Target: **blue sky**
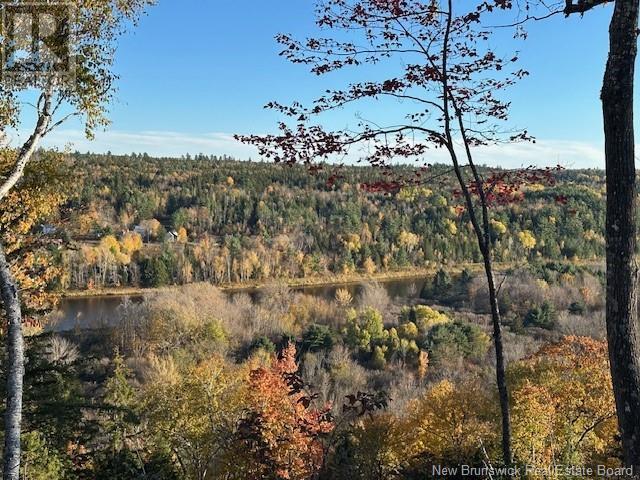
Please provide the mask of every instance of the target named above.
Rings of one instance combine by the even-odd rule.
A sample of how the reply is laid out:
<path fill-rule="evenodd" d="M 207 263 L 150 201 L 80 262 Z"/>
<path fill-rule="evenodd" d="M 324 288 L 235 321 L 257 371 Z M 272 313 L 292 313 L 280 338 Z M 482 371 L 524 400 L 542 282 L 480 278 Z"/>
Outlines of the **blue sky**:
<path fill-rule="evenodd" d="M 309 100 L 327 88 L 339 86 L 348 77 L 341 74 L 318 78 L 308 73 L 303 66 L 289 64 L 277 54 L 279 49 L 272 37 L 280 31 L 304 36 L 313 30 L 313 0 L 160 0 L 142 20 L 140 26 L 120 40 L 116 68 L 120 76 L 117 100 L 111 107 L 112 126 L 92 143 L 83 139 L 78 125 L 68 124 L 51 136 L 47 143 L 61 148 L 71 142 L 73 149 L 122 153 L 134 151 L 160 155 L 179 155 L 187 153 L 228 154 L 245 158 L 256 155 L 251 149 L 237 144 L 230 137 L 235 133 L 263 133 L 273 131 L 278 116 L 261 108 L 270 99 L 286 102 L 296 99 Z M 504 46 L 521 49 L 522 66 L 532 75 L 509 93 L 513 103 L 512 124 L 526 128 L 540 140 L 536 145 L 493 147 L 479 153 L 482 162 L 513 165 L 562 163 L 571 167 L 602 167 L 602 126 L 599 95 L 608 46 L 609 8 L 599 8 L 584 17 L 551 19 L 531 25 L 527 42 Z M 331 121 L 339 125 L 355 123 L 352 110 L 335 114 Z M 512 42 L 505 36 L 499 41 Z"/>

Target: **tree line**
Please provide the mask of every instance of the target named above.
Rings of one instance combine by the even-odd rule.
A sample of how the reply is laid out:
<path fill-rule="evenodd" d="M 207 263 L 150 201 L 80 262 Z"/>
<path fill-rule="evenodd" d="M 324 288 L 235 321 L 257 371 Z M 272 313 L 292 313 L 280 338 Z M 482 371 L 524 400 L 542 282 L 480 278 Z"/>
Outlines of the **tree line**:
<path fill-rule="evenodd" d="M 469 218 L 453 188 L 440 188 L 454 181 L 450 174 L 442 177 L 438 185 L 409 186 L 392 193 L 368 192 L 360 186 L 377 175 L 371 167 L 344 167 L 341 180 L 328 187 L 326 173 L 310 177 L 304 168 L 199 156 L 192 159 L 157 159 L 146 156 L 122 156 L 75 154 L 73 160 L 78 176 L 77 190 L 70 205 L 72 215 L 58 234 L 79 245 L 63 254 L 64 274 L 61 279 L 64 288 L 80 289 L 127 285 L 155 286 L 205 281 L 220 284 L 274 279 L 363 274 L 477 261 L 481 259 Z M 604 225 L 603 172 L 593 170 L 561 172 L 555 185 L 531 184 L 522 200 L 497 208 L 490 224 L 496 262 L 516 262 L 526 258 L 592 261 L 604 254 Z M 166 231 L 182 232 L 181 238 L 167 240 Z M 133 231 L 141 226 L 149 233 Z M 445 165 L 435 167 L 446 173 Z"/>

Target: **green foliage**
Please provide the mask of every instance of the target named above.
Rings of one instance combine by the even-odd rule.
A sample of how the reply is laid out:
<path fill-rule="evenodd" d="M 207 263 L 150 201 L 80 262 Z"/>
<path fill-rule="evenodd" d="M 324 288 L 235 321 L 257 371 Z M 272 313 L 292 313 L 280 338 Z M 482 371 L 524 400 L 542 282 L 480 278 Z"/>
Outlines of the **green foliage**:
<path fill-rule="evenodd" d="M 420 334 L 425 335 L 436 325 L 451 322 L 450 318 L 446 315 L 437 311 L 430 307 L 425 305 L 417 305 L 412 307 L 403 307 L 401 311 L 401 321 L 414 323 L 417 327 Z"/>
<path fill-rule="evenodd" d="M 104 429 L 111 437 L 112 447 L 114 451 L 119 451 L 124 449 L 126 445 L 126 441 L 127 431 L 136 418 L 133 412 L 134 402 L 136 393 L 129 381 L 132 375 L 131 371 L 126 365 L 122 356 L 116 352 L 113 361 L 113 371 L 111 375 L 107 380 L 105 384 L 104 402 L 106 407 L 106 418 L 104 422 Z"/>
<path fill-rule="evenodd" d="M 452 286 L 452 283 L 450 275 L 446 270 L 441 268 L 439 269 L 434 278 L 432 284 L 432 291 L 433 295 L 439 295 L 446 294 Z"/>
<path fill-rule="evenodd" d="M 372 352 L 372 346 L 379 344 L 385 339 L 388 334 L 385 330 L 381 313 L 370 307 L 364 309 L 359 311 L 351 308 L 347 313 L 346 326 L 343 331 L 345 343 L 352 348 L 360 350 L 364 352 Z"/>
<path fill-rule="evenodd" d="M 22 434 L 22 448 L 21 471 L 26 479 L 33 480 L 63 480 L 69 478 L 70 462 L 49 445 L 44 436 L 36 430 Z"/>
<path fill-rule="evenodd" d="M 169 271 L 165 263 L 161 258 L 154 257 L 152 258 L 145 258 L 142 262 L 141 267 L 141 271 L 142 284 L 146 287 L 159 287 L 168 285 L 170 282 L 170 276 Z"/>
<path fill-rule="evenodd" d="M 472 281 L 473 277 L 472 273 L 466 268 L 465 268 L 460 275 L 458 281 L 461 285 L 465 286 L 469 284 Z"/>
<path fill-rule="evenodd" d="M 134 452 L 128 449 L 117 450 L 115 451 L 109 449 L 96 455 L 96 463 L 93 470 L 95 475 L 95 480 L 111 480 L 116 478 L 120 480 L 134 480 L 144 478 L 146 470 L 142 464 L 138 455 Z M 169 476 L 160 478 L 169 479 L 173 477 Z M 174 474 L 173 478 L 177 478 Z"/>
<path fill-rule="evenodd" d="M 419 332 L 418 328 L 414 322 L 408 322 L 401 325 L 398 330 L 398 334 L 400 338 L 411 340 L 415 340 L 418 338 Z"/>
<path fill-rule="evenodd" d="M 295 166 L 284 170 L 266 163 L 238 162 L 226 157 L 199 155 L 191 159 L 156 159 L 139 155 L 123 156 L 84 155 L 76 154 L 77 189 L 76 207 L 89 206 L 87 232 L 77 232 L 82 217 L 71 223 L 71 236 L 96 236 L 107 227 L 114 232 L 120 232 L 152 218 L 160 218 L 165 228 L 186 227 L 191 244 L 168 246 L 175 258 L 166 258 L 167 252 L 152 244 L 130 265 L 118 269 L 119 278 L 114 283 L 113 266 L 92 262 L 78 253 L 71 253 L 65 266 L 71 287 L 83 289 L 87 286 L 187 283 L 195 279 L 216 284 L 354 272 L 358 270 L 383 272 L 392 269 L 479 261 L 480 257 L 473 231 L 464 220 L 456 223 L 458 232 L 451 236 L 446 220 L 452 220 L 451 207 L 459 203 L 451 193 L 455 179 L 444 176 L 445 187 L 435 196 L 416 195 L 413 202 L 406 201 L 407 191 L 396 196 L 368 193 L 350 186 L 374 180 L 376 172 L 371 168 L 344 167 L 340 181 L 345 187 L 326 191 L 327 172 L 310 177 L 303 167 Z M 491 214 L 507 229 L 493 240 L 496 261 L 510 262 L 520 259 L 526 253 L 517 234 L 529 230 L 537 241 L 535 249 L 546 260 L 563 261 L 568 257 L 591 259 L 603 254 L 604 211 L 602 197 L 592 192 L 601 180 L 598 171 L 587 176 L 575 171 L 560 173 L 556 187 L 527 192 L 523 204 L 497 206 Z M 450 294 L 463 295 L 470 276 L 466 271 L 455 281 L 441 270 L 422 296 L 445 301 Z M 168 275 L 155 282 L 152 265 L 148 276 L 140 277 L 148 265 L 144 257 L 164 258 Z M 297 232 L 303 232 L 311 240 L 301 253 L 295 241 Z M 573 215 L 555 201 L 557 195 L 567 195 Z M 447 173 L 444 166 L 434 165 L 434 173 Z M 232 185 L 227 184 L 227 177 L 235 179 Z"/>
<path fill-rule="evenodd" d="M 221 322 L 217 320 L 212 320 L 205 323 L 202 328 L 203 332 L 203 336 L 204 340 L 211 342 L 215 344 L 224 344 L 227 340 L 227 335 Z"/>
<path fill-rule="evenodd" d="M 482 358 L 486 353 L 490 344 L 490 338 L 478 326 L 468 323 L 460 321 L 453 321 L 455 322 L 439 324 L 432 328 L 427 337 L 425 346 L 429 352 L 430 357 L 435 363 L 458 357 L 477 359 Z"/>
<path fill-rule="evenodd" d="M 264 336 L 259 336 L 253 341 L 249 348 L 249 354 L 261 350 L 268 353 L 273 354 L 276 350 L 276 346 L 268 337 Z"/>
<path fill-rule="evenodd" d="M 551 303 L 545 300 L 539 307 L 532 308 L 526 315 L 524 321 L 524 326 L 529 326 L 538 327 L 550 330 L 554 328 L 557 318 L 555 309 Z"/>
<path fill-rule="evenodd" d="M 313 324 L 304 332 L 302 340 L 302 350 L 307 351 L 314 352 L 322 350 L 329 350 L 333 347 L 334 341 L 333 335 L 330 328 L 328 326 L 324 325 Z"/>
<path fill-rule="evenodd" d="M 578 302 L 573 302 L 570 304 L 568 309 L 570 313 L 574 314 L 575 315 L 583 315 L 587 312 L 587 307 L 584 301 L 576 301 Z"/>
<path fill-rule="evenodd" d="M 386 367 L 385 348 L 379 345 L 374 347 L 372 355 L 369 363 L 371 368 L 375 370 L 382 370 Z"/>

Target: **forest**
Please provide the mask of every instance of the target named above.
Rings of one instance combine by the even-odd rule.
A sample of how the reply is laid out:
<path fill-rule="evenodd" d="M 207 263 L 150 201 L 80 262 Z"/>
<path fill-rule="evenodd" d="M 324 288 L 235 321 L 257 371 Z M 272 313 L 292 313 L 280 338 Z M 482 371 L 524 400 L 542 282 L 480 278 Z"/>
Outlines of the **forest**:
<path fill-rule="evenodd" d="M 343 480 L 640 478 L 640 327 L 638 304 L 638 198 L 634 118 L 634 91 L 640 0 L 317 0 L 303 23 L 300 2 L 282 1 L 282 12 L 260 2 L 198 2 L 197 11 L 162 0 L 23 1 L 0 1 L 0 391 L 2 480 Z M 529 72 L 532 51 L 545 59 Z M 568 85 L 573 92 L 550 92 Z"/>
<path fill-rule="evenodd" d="M 216 158 L 151 159 L 146 156 L 66 155 L 43 151 L 11 201 L 24 207 L 5 221 L 5 240 L 31 286 L 24 306 L 33 321 L 25 326 L 26 358 L 22 468 L 26 479 L 236 479 L 442 478 L 431 467 L 480 469 L 472 471 L 499 473 L 500 440 L 488 294 L 469 226 L 449 179 L 391 194 L 367 192 L 357 187 L 373 174 L 370 168 L 344 168 L 343 178 L 330 187 L 323 173 L 312 176 L 302 168 Z M 523 478 L 534 478 L 559 464 L 616 470 L 622 468 L 604 333 L 602 171 L 565 171 L 558 173 L 553 184 L 529 186 L 521 199 L 496 209 L 493 238 L 500 267 L 498 282 L 512 397 L 514 450 Z M 66 289 L 126 285 L 149 287 L 141 301 L 124 300 L 107 327 L 54 332 L 55 314 L 37 322 Z M 323 298 L 291 290 L 286 282 L 309 275 L 336 281 L 351 271 L 361 275 L 362 287 L 357 295 L 338 287 L 334 298 Z M 405 269 L 427 277 L 425 287 L 395 298 L 370 275 Z M 223 292 L 216 285 L 260 281 L 259 295 Z M 156 232 L 136 232 L 134 227 L 157 223 Z M 28 234 L 19 240 L 10 234 L 19 224 Z M 36 268 L 31 258 L 35 251 L 47 269 Z M 72 185 L 67 174 L 71 167 L 78 173 Z M 315 257 L 321 269 L 304 268 Z M 186 231 L 173 240 L 166 232 Z M 29 255 L 21 246 L 30 237 Z M 242 261 L 253 258 L 250 269 Z"/>
<path fill-rule="evenodd" d="M 76 181 L 60 228 L 49 235 L 72 243 L 61 259 L 63 270 L 59 285 L 65 290 L 81 290 L 125 286 L 153 287 L 204 281 L 219 285 L 286 279 L 334 278 L 390 272 L 432 270 L 437 266 L 479 262 L 481 258 L 471 225 L 455 189 L 453 175 L 443 164 L 432 167 L 442 176 L 432 182 L 406 187 L 389 194 L 367 192 L 361 186 L 375 178 L 377 171 L 364 167 L 345 167 L 332 185 L 327 184 L 329 172 L 310 175 L 304 167 L 291 167 L 199 155 L 177 159 L 156 159 L 144 155 L 122 156 L 75 154 L 73 158 Z M 562 261 L 593 262 L 602 257 L 604 250 L 604 221 L 603 172 L 595 170 L 559 172 L 552 182 L 531 183 L 512 203 L 496 209 L 491 222 L 496 262 L 511 264 L 537 258 Z"/>
<path fill-rule="evenodd" d="M 367 284 L 356 298 L 342 288 L 331 301 L 293 292 L 283 283 L 269 284 L 255 300 L 245 293 L 227 295 L 208 283 L 154 290 L 141 303 L 126 301 L 119 307 L 112 328 L 51 333 L 34 328 L 27 340 L 27 356 L 23 466 L 26 479 L 88 478 L 95 479 L 178 478 L 182 479 L 317 478 L 443 478 L 430 470 L 432 465 L 454 468 L 461 464 L 486 472 L 499 451 L 498 422 L 487 299 L 482 277 L 466 271 L 452 277 L 441 269 L 415 299 L 391 298 L 379 284 Z M 621 464 L 604 336 L 601 270 L 544 261 L 528 269 L 505 272 L 501 306 L 504 312 L 513 415 L 514 448 L 520 467 L 549 473 L 559 464 L 618 470 Z"/>

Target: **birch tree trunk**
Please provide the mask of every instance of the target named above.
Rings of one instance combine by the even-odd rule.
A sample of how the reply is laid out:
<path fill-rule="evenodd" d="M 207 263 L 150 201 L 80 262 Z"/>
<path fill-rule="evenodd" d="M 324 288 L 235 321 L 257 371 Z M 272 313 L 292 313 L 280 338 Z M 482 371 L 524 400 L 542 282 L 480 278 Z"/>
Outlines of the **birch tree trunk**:
<path fill-rule="evenodd" d="M 6 373 L 7 377 L 7 394 L 5 418 L 5 431 L 3 480 L 19 480 L 21 444 L 22 402 L 24 367 L 24 344 L 22 332 L 22 320 L 21 307 L 17 287 L 10 270 L 2 245 L 0 245 L 0 293 L 7 319 L 7 337 L 6 341 L 7 355 Z"/>

